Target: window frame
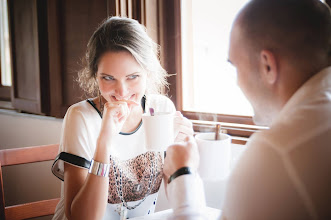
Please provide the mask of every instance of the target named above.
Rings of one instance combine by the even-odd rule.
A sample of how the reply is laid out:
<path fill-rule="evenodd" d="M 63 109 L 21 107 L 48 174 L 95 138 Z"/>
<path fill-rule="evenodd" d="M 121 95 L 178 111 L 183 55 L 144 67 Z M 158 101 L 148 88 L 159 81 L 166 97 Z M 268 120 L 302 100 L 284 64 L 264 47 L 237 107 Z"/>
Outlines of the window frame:
<path fill-rule="evenodd" d="M 2 83 L 2 78 L 1 61 L 0 64 L 0 101 L 10 102 L 11 100 L 11 86 L 4 86 Z M 0 55 L 0 60 L 1 58 L 1 53 Z M 1 50 L 1 46 L 0 44 L 0 48 Z M 9 27 L 9 24 L 8 25 Z M 10 39 L 9 40 L 10 42 Z"/>
<path fill-rule="evenodd" d="M 1 61 L 0 63 L 0 100 L 2 101 L 6 101 L 10 102 L 11 98 L 11 87 L 9 86 L 5 86 L 2 84 L 1 69 Z"/>
<path fill-rule="evenodd" d="M 223 114 L 219 114 L 203 112 L 187 111 L 183 110 L 183 102 L 182 85 L 183 81 L 182 76 L 182 69 L 181 38 L 181 0 L 167 0 L 167 7 L 163 7 L 163 16 L 161 16 L 161 22 L 166 19 L 166 22 L 161 25 L 165 29 L 163 32 L 163 39 L 167 39 L 166 41 L 161 39 L 160 44 L 163 49 L 162 54 L 163 59 L 161 59 L 163 65 L 170 75 L 171 75 L 168 80 L 170 84 L 168 95 L 175 104 L 177 110 L 182 112 L 183 115 L 192 121 L 196 132 L 210 131 L 214 131 L 217 124 L 221 124 L 225 132 L 234 137 L 238 137 L 238 139 L 247 138 L 251 136 L 254 132 L 267 129 L 267 127 L 259 126 L 255 125 L 251 116 L 244 116 Z M 240 143 L 244 143 L 246 141 L 239 141 Z M 205 120 L 198 120 L 202 118 Z"/>
<path fill-rule="evenodd" d="M 3 86 L 0 81 L 0 100 L 3 101 L 10 102 L 11 100 L 11 87 L 9 86 Z"/>
<path fill-rule="evenodd" d="M 182 68 L 181 64 L 182 60 L 181 47 L 181 4 L 182 0 L 167 0 L 169 1 L 164 13 L 163 19 L 173 20 L 173 28 L 167 31 L 167 33 L 162 37 L 169 40 L 166 43 L 161 41 L 161 46 L 171 48 L 166 55 L 172 54 L 172 60 L 164 63 L 165 66 L 169 73 L 176 73 L 175 77 L 169 78 L 170 85 L 169 96 L 175 104 L 177 109 L 183 113 L 183 115 L 192 121 L 196 132 L 215 131 L 216 124 L 220 124 L 226 133 L 232 135 L 234 143 L 244 144 L 253 133 L 268 129 L 268 127 L 255 125 L 252 116 L 245 116 L 222 114 L 218 114 L 194 111 L 183 111 L 183 102 L 182 85 L 183 81 L 182 76 Z M 330 8 L 331 6 L 331 0 L 323 0 Z M 174 38 L 171 35 L 175 36 L 173 41 L 168 39 Z M 205 120 L 200 120 L 201 117 Z"/>

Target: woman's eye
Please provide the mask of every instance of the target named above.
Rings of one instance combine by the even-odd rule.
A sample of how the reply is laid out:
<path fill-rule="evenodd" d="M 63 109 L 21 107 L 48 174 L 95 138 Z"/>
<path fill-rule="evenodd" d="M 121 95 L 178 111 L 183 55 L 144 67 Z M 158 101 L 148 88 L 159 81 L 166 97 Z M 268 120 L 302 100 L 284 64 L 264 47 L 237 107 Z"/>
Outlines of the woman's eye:
<path fill-rule="evenodd" d="M 128 76 L 128 79 L 135 79 L 139 77 L 139 75 L 132 75 Z"/>
<path fill-rule="evenodd" d="M 111 76 L 103 76 L 102 78 L 108 81 L 113 80 L 115 79 Z"/>

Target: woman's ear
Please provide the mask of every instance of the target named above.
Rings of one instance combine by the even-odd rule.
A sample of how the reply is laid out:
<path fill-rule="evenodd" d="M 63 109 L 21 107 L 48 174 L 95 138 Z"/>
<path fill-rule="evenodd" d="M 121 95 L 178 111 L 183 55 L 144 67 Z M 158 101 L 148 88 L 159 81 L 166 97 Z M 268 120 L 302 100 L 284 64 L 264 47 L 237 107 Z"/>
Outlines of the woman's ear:
<path fill-rule="evenodd" d="M 271 85 L 275 84 L 279 76 L 278 67 L 276 57 L 271 51 L 267 50 L 262 50 L 260 53 L 261 74 L 263 79 L 267 84 Z"/>

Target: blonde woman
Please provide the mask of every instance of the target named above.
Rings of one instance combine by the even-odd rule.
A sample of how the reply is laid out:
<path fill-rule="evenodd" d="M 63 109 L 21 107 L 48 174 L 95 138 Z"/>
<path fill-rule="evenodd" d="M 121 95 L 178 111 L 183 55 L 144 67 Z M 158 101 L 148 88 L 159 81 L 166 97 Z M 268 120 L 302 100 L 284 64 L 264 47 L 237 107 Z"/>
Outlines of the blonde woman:
<path fill-rule="evenodd" d="M 148 36 L 144 28 L 137 21 L 126 18 L 113 17 L 106 20 L 94 33 L 88 43 L 86 55 L 86 66 L 79 74 L 79 81 L 82 88 L 91 96 L 97 94 L 96 97 L 75 104 L 69 108 L 64 119 L 60 147 L 60 153 L 55 161 L 52 169 L 54 174 L 63 180 L 60 200 L 53 219 L 98 219 L 123 219 L 150 214 L 154 212 L 159 188 L 162 181 L 162 157 L 161 153 L 147 151 L 144 142 L 144 129 L 142 125 L 142 115 L 146 109 L 153 108 L 157 111 L 168 112 L 175 112 L 175 108 L 171 100 L 160 94 L 167 85 L 166 79 L 167 73 L 160 65 L 157 55 L 157 46 Z M 174 117 L 176 141 L 181 141 L 187 136 L 193 135 L 192 124 L 177 111 Z"/>

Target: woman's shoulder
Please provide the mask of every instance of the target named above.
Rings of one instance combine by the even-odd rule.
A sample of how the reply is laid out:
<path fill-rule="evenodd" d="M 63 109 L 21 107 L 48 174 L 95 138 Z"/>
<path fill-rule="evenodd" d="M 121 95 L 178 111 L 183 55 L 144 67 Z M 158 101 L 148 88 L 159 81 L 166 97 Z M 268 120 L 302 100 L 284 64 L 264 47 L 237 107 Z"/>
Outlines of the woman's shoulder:
<path fill-rule="evenodd" d="M 155 109 L 153 110 L 160 111 L 164 111 L 171 112 L 175 111 L 175 107 L 172 101 L 167 96 L 159 94 L 149 94 L 147 95 L 146 96 L 146 105 L 149 109 L 151 107 Z"/>
<path fill-rule="evenodd" d="M 94 110 L 90 103 L 89 104 L 87 100 L 83 100 L 70 106 L 67 111 L 66 115 L 70 114 L 81 114 L 85 116 L 92 115 L 90 114 L 94 115 Z"/>

